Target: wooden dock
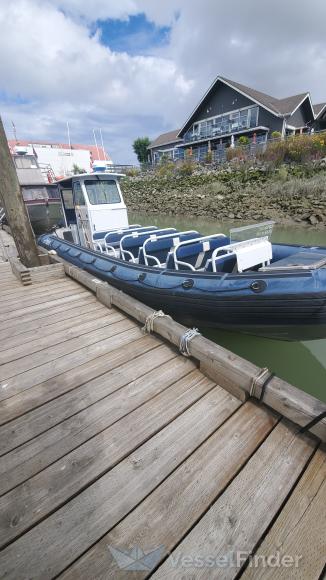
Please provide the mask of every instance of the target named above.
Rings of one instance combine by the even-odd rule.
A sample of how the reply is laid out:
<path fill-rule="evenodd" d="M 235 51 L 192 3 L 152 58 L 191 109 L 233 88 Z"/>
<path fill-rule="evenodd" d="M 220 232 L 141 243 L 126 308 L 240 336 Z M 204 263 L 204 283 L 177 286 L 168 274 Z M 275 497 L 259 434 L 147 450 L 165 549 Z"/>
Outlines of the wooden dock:
<path fill-rule="evenodd" d="M 300 427 L 279 412 L 290 400 L 283 397 L 277 412 L 241 390 L 253 365 L 243 365 L 241 376 L 239 358 L 228 352 L 228 363 L 240 376 L 238 389 L 221 364 L 215 368 L 208 341 L 198 336 L 191 343 L 194 354 L 205 340 L 207 361 L 182 356 L 177 348 L 163 337 L 142 332 L 141 324 L 110 303 L 105 284 L 97 294 L 67 276 L 22 287 L 8 263 L 0 263 L 0 465 L 0 577 L 7 579 L 122 579 L 139 578 L 218 579 L 299 578 L 310 580 L 322 578 L 326 554 L 326 448 L 315 435 L 300 432 Z M 161 335 L 172 338 L 172 322 L 165 317 L 156 321 Z M 95 289 L 97 282 L 86 273 L 73 275 Z M 310 399 L 303 397 L 307 409 L 297 421 L 307 423 L 304 413 L 310 414 Z M 311 430 L 323 438 L 324 420 Z M 275 382 L 267 394 L 271 402 L 280 383 Z M 140 320 L 141 307 L 133 304 Z M 122 300 L 116 290 L 115 304 Z"/>

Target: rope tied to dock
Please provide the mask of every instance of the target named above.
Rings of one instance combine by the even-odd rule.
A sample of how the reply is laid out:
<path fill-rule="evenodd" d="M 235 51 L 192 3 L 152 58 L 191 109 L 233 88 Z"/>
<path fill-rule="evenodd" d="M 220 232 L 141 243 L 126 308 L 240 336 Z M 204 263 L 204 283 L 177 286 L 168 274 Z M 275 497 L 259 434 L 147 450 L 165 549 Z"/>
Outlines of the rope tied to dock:
<path fill-rule="evenodd" d="M 250 396 L 258 399 L 262 401 L 264 397 L 266 387 L 275 375 L 274 373 L 270 372 L 268 368 L 264 366 L 257 375 L 253 378 L 250 390 Z M 261 389 L 259 394 L 257 391 L 259 387 Z"/>
<path fill-rule="evenodd" d="M 192 328 L 194 329 L 189 329 L 181 336 L 179 346 L 180 353 L 184 356 L 188 357 L 192 355 L 191 354 L 189 350 L 189 344 L 192 339 L 197 336 L 200 336 L 201 334 L 197 328 Z"/>
<path fill-rule="evenodd" d="M 159 311 L 155 311 L 146 318 L 144 326 L 142 327 L 142 331 L 145 335 L 147 333 L 149 334 L 153 332 L 154 328 L 154 322 L 157 318 L 166 316 L 170 318 L 169 316 L 165 314 L 162 310 L 157 310 Z"/>

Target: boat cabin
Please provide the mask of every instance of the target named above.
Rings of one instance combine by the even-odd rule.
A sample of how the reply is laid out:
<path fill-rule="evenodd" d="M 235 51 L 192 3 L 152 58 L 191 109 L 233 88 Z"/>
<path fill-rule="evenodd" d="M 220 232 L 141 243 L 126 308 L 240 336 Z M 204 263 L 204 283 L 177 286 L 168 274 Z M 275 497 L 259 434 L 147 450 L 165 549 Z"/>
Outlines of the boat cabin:
<path fill-rule="evenodd" d="M 82 246 L 93 249 L 96 239 L 102 239 L 109 230 L 129 227 L 127 212 L 118 180 L 124 175 L 116 173 L 95 173 L 75 175 L 58 181 L 66 229 L 63 233 L 64 238 Z"/>

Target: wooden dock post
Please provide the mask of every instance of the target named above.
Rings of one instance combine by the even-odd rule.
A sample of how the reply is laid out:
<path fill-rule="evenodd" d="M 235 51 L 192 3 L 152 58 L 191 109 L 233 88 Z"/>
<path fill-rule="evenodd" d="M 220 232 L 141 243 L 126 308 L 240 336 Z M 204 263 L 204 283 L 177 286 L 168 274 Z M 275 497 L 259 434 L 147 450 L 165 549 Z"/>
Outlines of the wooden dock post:
<path fill-rule="evenodd" d="M 0 119 L 0 198 L 2 201 L 7 219 L 16 245 L 19 256 L 23 264 L 28 267 L 40 266 L 40 262 L 33 232 L 26 207 L 23 200 L 18 179 L 12 158 L 9 149 L 6 136 L 1 118 Z"/>

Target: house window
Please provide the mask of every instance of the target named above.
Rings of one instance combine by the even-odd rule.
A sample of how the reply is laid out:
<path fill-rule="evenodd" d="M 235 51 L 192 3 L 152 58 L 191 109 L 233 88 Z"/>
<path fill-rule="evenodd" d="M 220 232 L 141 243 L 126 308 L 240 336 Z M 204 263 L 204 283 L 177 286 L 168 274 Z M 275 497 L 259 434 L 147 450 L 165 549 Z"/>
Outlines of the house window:
<path fill-rule="evenodd" d="M 257 126 L 258 122 L 258 107 L 254 107 L 249 110 L 250 120 L 250 127 L 252 128 Z"/>
<path fill-rule="evenodd" d="M 257 127 L 258 121 L 258 106 L 253 106 L 238 110 L 194 123 L 192 127 L 184 137 L 185 141 L 191 141 L 218 136 L 230 133 L 242 132 L 242 130 Z"/>
<path fill-rule="evenodd" d="M 200 129 L 201 123 L 195 123 L 193 126 L 193 135 L 198 135 L 200 131 Z"/>

